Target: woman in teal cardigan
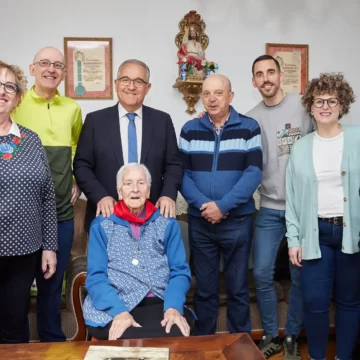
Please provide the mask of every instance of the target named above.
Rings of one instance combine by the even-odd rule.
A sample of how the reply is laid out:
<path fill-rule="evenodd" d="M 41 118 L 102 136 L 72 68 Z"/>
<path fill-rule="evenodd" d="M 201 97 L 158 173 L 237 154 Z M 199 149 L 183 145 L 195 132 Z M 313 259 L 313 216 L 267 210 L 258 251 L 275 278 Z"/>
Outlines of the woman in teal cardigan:
<path fill-rule="evenodd" d="M 286 179 L 286 212 L 287 234 L 290 262 L 302 268 L 301 277 L 304 306 L 304 324 L 306 332 L 310 358 L 316 360 L 325 359 L 329 330 L 329 311 L 330 299 L 334 296 L 336 307 L 335 324 L 336 330 L 337 360 L 351 360 L 359 330 L 360 318 L 360 171 L 360 126 L 340 125 L 340 118 L 349 112 L 350 105 L 355 101 L 353 90 L 340 74 L 321 74 L 319 78 L 313 79 L 308 85 L 302 102 L 316 122 L 317 130 L 296 142 L 294 146 L 287 166 Z"/>

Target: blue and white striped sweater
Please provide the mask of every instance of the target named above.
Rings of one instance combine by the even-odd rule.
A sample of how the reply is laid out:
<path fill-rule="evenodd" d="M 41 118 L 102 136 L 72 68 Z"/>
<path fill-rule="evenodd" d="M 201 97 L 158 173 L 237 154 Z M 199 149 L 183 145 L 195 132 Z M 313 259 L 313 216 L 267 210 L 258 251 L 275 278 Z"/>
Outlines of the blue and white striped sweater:
<path fill-rule="evenodd" d="M 261 135 L 259 134 L 248 140 L 241 138 L 225 140 L 221 141 L 219 149 L 220 152 L 242 152 L 251 150 L 257 148 L 261 148 Z M 212 141 L 194 140 L 188 141 L 181 137 L 180 137 L 179 141 L 181 150 L 184 152 L 201 153 L 214 152 L 215 148 L 216 140 Z"/>
<path fill-rule="evenodd" d="M 262 168 L 261 132 L 258 123 L 253 119 L 238 113 L 231 106 L 231 114 L 220 135 L 216 135 L 212 127 L 207 113 L 201 118 L 188 121 L 183 127 L 180 135 L 179 146 L 184 166 L 184 174 L 181 191 L 189 205 L 189 214 L 200 217 L 200 208 L 203 203 L 215 201 L 217 205 L 223 214 L 243 215 L 253 213 L 255 209 L 253 194 L 261 182 Z"/>

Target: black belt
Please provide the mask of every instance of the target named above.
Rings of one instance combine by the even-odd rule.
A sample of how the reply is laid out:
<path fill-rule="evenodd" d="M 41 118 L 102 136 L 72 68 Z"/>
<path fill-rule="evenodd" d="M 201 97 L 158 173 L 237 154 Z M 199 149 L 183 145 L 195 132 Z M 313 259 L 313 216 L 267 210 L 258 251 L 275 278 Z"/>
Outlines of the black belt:
<path fill-rule="evenodd" d="M 335 217 L 327 218 L 319 217 L 320 220 L 328 222 L 335 225 L 343 225 L 343 217 L 341 216 L 337 217 Z"/>

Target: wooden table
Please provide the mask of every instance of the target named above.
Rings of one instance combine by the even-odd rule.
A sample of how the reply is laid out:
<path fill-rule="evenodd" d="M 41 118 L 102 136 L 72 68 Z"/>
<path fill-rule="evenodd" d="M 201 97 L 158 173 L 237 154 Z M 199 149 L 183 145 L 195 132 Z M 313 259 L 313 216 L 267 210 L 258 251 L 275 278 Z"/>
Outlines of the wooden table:
<path fill-rule="evenodd" d="M 6 345 L 0 345 L 0 359 L 33 360 L 83 360 L 90 345 L 118 346 L 133 347 L 163 347 L 170 348 L 170 360 L 263 360 L 264 358 L 251 339 L 247 334 L 219 334 L 221 335 L 174 338 L 140 339 L 136 340 L 100 341 L 53 343 L 41 343 Z"/>

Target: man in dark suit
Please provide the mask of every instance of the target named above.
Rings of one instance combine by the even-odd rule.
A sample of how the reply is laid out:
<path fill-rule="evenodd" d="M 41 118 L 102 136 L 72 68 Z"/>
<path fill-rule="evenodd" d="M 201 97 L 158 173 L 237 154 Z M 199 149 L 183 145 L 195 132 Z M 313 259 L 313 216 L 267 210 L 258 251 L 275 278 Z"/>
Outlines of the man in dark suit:
<path fill-rule="evenodd" d="M 119 103 L 114 106 L 90 113 L 86 117 L 78 143 L 74 163 L 74 172 L 77 183 L 85 195 L 88 201 L 84 228 L 88 231 L 91 221 L 100 214 L 106 217 L 113 213 L 114 205 L 117 200 L 116 175 L 122 165 L 132 162 L 142 163 L 148 167 L 152 177 L 150 199 L 160 210 L 165 217 L 175 217 L 175 202 L 182 178 L 183 172 L 174 127 L 170 116 L 166 113 L 143 105 L 143 101 L 151 86 L 149 82 L 150 70 L 146 64 L 138 60 L 127 60 L 120 65 L 115 82 Z"/>

